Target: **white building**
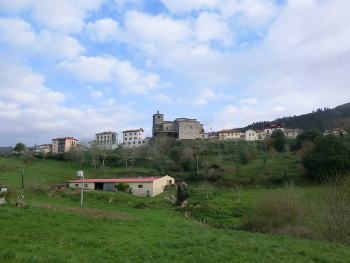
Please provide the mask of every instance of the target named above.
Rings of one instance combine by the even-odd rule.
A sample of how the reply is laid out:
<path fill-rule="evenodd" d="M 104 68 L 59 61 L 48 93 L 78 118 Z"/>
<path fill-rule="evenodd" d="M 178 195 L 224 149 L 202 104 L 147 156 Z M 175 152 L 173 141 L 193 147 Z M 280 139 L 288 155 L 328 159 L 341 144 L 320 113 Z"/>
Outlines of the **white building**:
<path fill-rule="evenodd" d="M 126 147 L 130 148 L 134 147 L 138 147 L 142 146 L 146 144 L 146 140 L 142 138 L 142 135 L 144 131 L 141 127 L 140 129 L 134 130 L 129 130 L 123 131 L 123 146 Z"/>
<path fill-rule="evenodd" d="M 115 132 L 107 131 L 109 132 L 103 132 L 95 134 L 95 142 L 98 146 L 102 146 L 105 148 L 113 149 L 117 148 L 118 144 L 118 134 Z"/>
<path fill-rule="evenodd" d="M 163 192 L 165 187 L 166 186 L 175 184 L 175 179 L 167 175 L 162 177 L 150 177 L 142 178 L 144 177 L 124 178 L 90 178 L 84 179 L 83 186 L 84 190 L 96 190 L 117 191 L 117 187 L 118 183 L 124 183 L 128 185 L 131 193 L 138 196 L 148 196 L 152 197 Z M 72 188 L 81 189 L 82 185 L 82 178 L 77 180 L 69 181 L 69 187 Z"/>
<path fill-rule="evenodd" d="M 274 130 L 278 130 L 278 129 L 283 131 L 284 133 L 284 124 L 282 123 L 279 123 L 275 124 L 267 124 L 263 126 L 265 138 L 266 137 L 272 136 L 271 135 Z"/>
<path fill-rule="evenodd" d="M 271 134 L 276 130 L 281 130 L 287 138 L 295 138 L 299 135 L 300 131 L 297 129 L 286 129 L 283 123 L 278 123 L 276 124 L 267 124 L 263 126 L 263 130 L 254 130 L 250 129 L 245 132 L 245 140 L 247 141 L 251 141 L 262 140 L 272 135 Z"/>

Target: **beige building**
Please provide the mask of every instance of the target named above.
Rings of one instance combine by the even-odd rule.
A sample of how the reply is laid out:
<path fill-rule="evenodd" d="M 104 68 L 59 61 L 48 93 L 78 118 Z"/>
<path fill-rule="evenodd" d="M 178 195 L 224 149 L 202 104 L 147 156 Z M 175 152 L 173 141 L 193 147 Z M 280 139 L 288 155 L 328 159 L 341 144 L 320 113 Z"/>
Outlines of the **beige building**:
<path fill-rule="evenodd" d="M 47 153 L 52 152 L 52 145 L 50 144 L 43 144 L 41 145 L 37 145 L 33 147 L 27 147 L 27 149 L 29 152 L 36 153 Z"/>
<path fill-rule="evenodd" d="M 162 177 L 151 177 L 141 178 L 143 177 L 135 178 L 94 178 L 84 179 L 83 186 L 85 190 L 96 190 L 117 191 L 116 185 L 121 182 L 126 183 L 130 187 L 132 195 L 141 196 L 150 196 L 152 197 L 161 193 L 164 191 L 165 186 L 175 184 L 175 179 L 167 175 Z M 82 179 L 71 181 L 68 182 L 70 188 L 77 188 L 81 189 L 82 183 Z"/>
<path fill-rule="evenodd" d="M 238 130 L 223 130 L 218 132 L 218 138 L 221 139 L 235 140 L 239 140 L 241 137 L 241 132 Z"/>
<path fill-rule="evenodd" d="M 262 138 L 262 132 L 264 131 L 260 130 L 252 130 L 250 129 L 245 132 L 245 140 L 248 141 L 252 141 L 261 140 Z"/>
<path fill-rule="evenodd" d="M 60 138 L 52 139 L 52 153 L 60 153 L 67 152 L 72 148 L 70 147 L 75 147 L 77 144 L 78 140 L 75 139 L 71 137 L 62 137 Z"/>
<path fill-rule="evenodd" d="M 296 138 L 299 134 L 299 130 L 297 129 L 285 129 L 284 132 L 285 136 L 289 138 Z"/>

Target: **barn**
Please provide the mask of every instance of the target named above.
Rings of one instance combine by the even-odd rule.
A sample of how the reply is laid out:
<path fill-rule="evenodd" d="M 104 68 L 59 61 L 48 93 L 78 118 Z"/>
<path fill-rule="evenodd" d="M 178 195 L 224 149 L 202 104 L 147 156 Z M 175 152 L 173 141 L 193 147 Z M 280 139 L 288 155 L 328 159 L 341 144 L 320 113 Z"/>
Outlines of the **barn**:
<path fill-rule="evenodd" d="M 117 191 L 116 187 L 118 183 L 122 182 L 130 186 L 130 191 L 133 195 L 142 196 L 150 196 L 152 197 L 161 193 L 164 191 L 165 186 L 175 184 L 175 179 L 167 175 L 160 177 L 141 177 L 119 178 L 88 178 L 83 180 L 79 179 L 68 182 L 70 188 L 81 189 L 83 183 L 84 190 L 98 190 L 113 191 Z"/>

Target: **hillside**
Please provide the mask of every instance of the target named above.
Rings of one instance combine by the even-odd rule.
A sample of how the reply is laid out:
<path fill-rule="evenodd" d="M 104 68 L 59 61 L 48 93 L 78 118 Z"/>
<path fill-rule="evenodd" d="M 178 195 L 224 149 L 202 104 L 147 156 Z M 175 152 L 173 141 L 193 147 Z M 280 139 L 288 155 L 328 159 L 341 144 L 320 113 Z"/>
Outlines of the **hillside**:
<path fill-rule="evenodd" d="M 315 220 L 304 215 L 304 210 L 295 209 L 296 202 L 307 209 L 310 202 L 315 214 L 320 206 L 318 195 L 320 189 L 316 187 L 294 188 L 293 192 L 284 192 L 286 188 L 238 187 L 233 185 L 224 187 L 214 182 L 189 182 L 190 199 L 187 207 L 174 207 L 172 196 L 176 195 L 173 188 L 155 198 L 137 197 L 125 193 L 104 191 L 88 191 L 84 193 L 84 206 L 80 207 L 80 191 L 65 188 L 62 192 L 40 187 L 53 183 L 60 183 L 75 176 L 79 162 L 34 159 L 29 162 L 20 158 L 0 157 L 0 180 L 16 187 L 11 189 L 8 197 L 12 204 L 20 192 L 22 169 L 25 163 L 25 189 L 24 194 L 27 207 L 16 207 L 11 204 L 0 206 L 4 246 L 0 246 L 0 256 L 1 262 L 188 262 L 347 262 L 350 252 L 348 246 L 326 242 L 320 235 Z M 292 211 L 293 218 L 298 216 L 301 210 L 303 220 L 300 225 L 288 226 L 287 232 L 277 232 L 278 236 L 240 231 L 239 223 L 248 219 L 255 206 L 260 207 L 260 201 L 272 196 L 281 205 L 285 193 L 290 197 L 292 193 L 293 207 L 282 207 L 284 216 L 286 211 Z M 246 165 L 247 170 L 240 166 L 240 173 L 235 176 L 232 172 L 226 176 L 244 181 L 249 169 L 255 174 L 260 170 L 269 173 L 263 166 L 253 162 L 253 166 Z M 277 167 L 273 164 L 290 158 L 281 154 L 265 163 L 276 172 Z M 103 171 L 94 171 L 85 166 L 84 170 L 91 175 Z M 119 168 L 106 170 L 110 175 L 118 173 Z M 278 206 L 272 205 L 274 218 L 278 212 Z"/>
<path fill-rule="evenodd" d="M 297 129 L 308 130 L 314 129 L 323 132 L 324 130 L 341 127 L 350 127 L 350 103 L 347 103 L 336 107 L 332 109 L 328 108 L 318 109 L 310 113 L 297 116 L 289 117 L 284 117 L 276 119 L 272 121 L 262 121 L 253 123 L 245 127 L 237 128 L 243 132 L 248 129 L 262 129 L 263 125 L 269 123 L 284 123 L 287 128 Z"/>

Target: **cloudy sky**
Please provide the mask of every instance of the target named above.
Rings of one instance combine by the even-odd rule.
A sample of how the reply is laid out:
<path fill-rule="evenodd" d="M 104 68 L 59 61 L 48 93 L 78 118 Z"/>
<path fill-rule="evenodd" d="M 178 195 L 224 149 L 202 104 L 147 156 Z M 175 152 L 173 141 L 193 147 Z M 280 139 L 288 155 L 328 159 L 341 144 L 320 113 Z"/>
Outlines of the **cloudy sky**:
<path fill-rule="evenodd" d="M 20 141 L 28 145 L 50 143 L 53 138 L 69 136 L 79 139 L 92 139 L 95 133 L 112 130 L 120 134 L 125 129 L 144 128 L 146 137 L 151 135 L 152 115 L 158 111 L 171 121 L 178 117 L 196 118 L 203 124 L 206 131 L 242 127 L 255 121 L 270 120 L 280 117 L 304 114 L 321 107 L 331 107 L 350 102 L 350 0 L 125 0 L 0 0 L 0 146 L 13 146 Z"/>

